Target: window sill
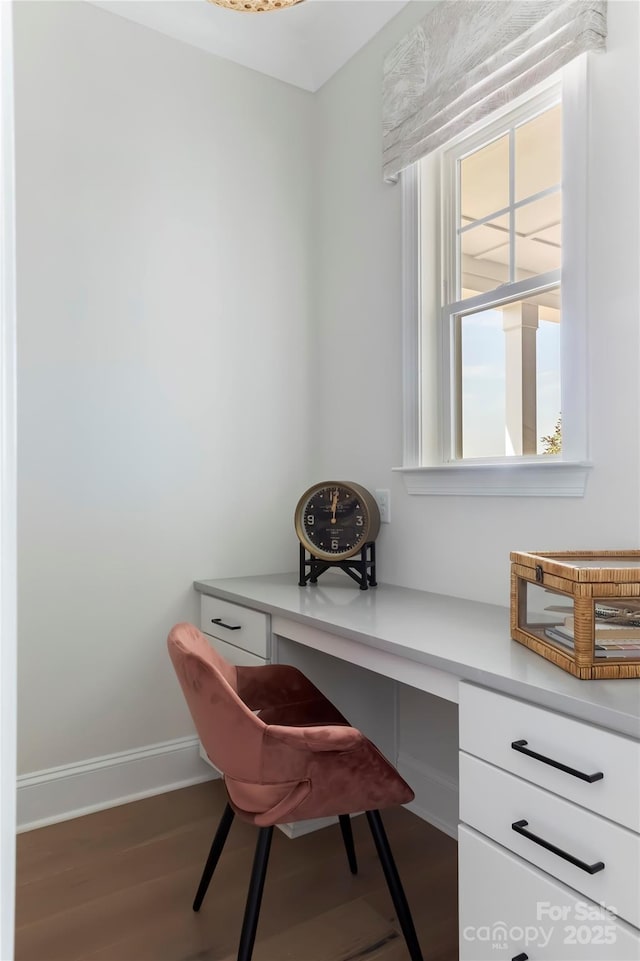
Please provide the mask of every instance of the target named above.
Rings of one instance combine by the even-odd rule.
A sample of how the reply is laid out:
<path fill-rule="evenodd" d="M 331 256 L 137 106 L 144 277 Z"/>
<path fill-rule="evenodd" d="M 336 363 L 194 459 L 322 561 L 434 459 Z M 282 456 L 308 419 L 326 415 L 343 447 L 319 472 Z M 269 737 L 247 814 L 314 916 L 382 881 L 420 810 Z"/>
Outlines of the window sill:
<path fill-rule="evenodd" d="M 393 468 L 401 473 L 408 493 L 414 495 L 524 497 L 584 497 L 588 474 L 592 466 L 587 462 L 573 462 L 551 461 L 543 463 L 536 461 L 521 461 L 514 463 L 502 462 L 495 463 L 462 463 L 433 466 Z"/>

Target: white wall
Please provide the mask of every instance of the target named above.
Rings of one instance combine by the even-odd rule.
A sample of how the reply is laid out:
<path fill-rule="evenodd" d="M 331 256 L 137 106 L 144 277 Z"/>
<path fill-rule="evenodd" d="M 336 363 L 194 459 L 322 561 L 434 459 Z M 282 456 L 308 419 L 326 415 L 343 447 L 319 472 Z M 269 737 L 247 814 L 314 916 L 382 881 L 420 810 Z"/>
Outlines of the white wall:
<path fill-rule="evenodd" d="M 311 95 L 191 48 L 82 2 L 15 4 L 18 252 L 19 467 L 19 771 L 30 772 L 188 735 L 193 729 L 165 652 L 164 639 L 174 621 L 198 619 L 193 579 L 291 569 L 298 563 L 292 508 L 308 480 L 304 396 L 309 310 L 310 155 Z"/>
<path fill-rule="evenodd" d="M 198 617 L 192 579 L 295 568 L 298 553 L 290 515 L 301 490 L 317 477 L 340 476 L 392 490 L 392 525 L 382 527 L 379 549 L 381 581 L 508 603 L 508 555 L 512 548 L 636 546 L 639 526 L 638 281 L 638 3 L 610 2 L 610 52 L 594 60 L 589 163 L 589 300 L 592 475 L 585 500 L 409 497 L 393 468 L 401 462 L 401 331 L 400 190 L 381 180 L 380 88 L 383 56 L 432 4 L 412 2 L 314 97 L 179 43 L 86 4 L 55 2 L 16 4 L 16 106 L 18 179 L 20 772 L 31 772 L 169 740 L 193 731 L 162 646 L 171 623 Z M 418 702 L 404 698 L 399 719 L 410 732 Z M 421 759 L 411 732 L 401 746 L 409 761 Z"/>
<path fill-rule="evenodd" d="M 584 499 L 489 498 L 408 496 L 400 476 L 390 471 L 401 464 L 401 329 L 400 188 L 382 183 L 380 130 L 382 60 L 390 48 L 428 9 L 431 4 L 412 3 L 317 93 L 315 134 L 320 175 L 316 195 L 316 248 L 315 299 L 319 311 L 312 351 L 324 400 L 318 412 L 322 442 L 315 449 L 315 475 L 349 477 L 370 487 L 392 488 L 392 524 L 383 527 L 379 540 L 379 579 L 406 586 L 509 604 L 509 550 L 638 547 L 640 501 L 638 362 L 639 353 L 638 240 L 639 181 L 638 104 L 638 2 L 609 2 L 609 52 L 593 58 L 589 143 L 588 251 L 589 255 L 588 301 L 591 460 L 595 463 Z"/>

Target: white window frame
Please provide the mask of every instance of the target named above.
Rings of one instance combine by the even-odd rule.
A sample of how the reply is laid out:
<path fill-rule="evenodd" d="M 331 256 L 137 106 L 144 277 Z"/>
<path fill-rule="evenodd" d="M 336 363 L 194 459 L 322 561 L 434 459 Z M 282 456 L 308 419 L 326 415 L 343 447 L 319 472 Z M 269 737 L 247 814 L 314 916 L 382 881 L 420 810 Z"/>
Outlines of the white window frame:
<path fill-rule="evenodd" d="M 559 81 L 540 93 L 511 108 L 505 117 L 495 118 L 470 135 L 458 138 L 441 153 L 443 215 L 441 228 L 443 261 L 443 304 L 440 313 L 442 356 L 442 396 L 443 418 L 441 426 L 443 462 L 454 463 L 463 458 L 468 463 L 472 458 L 462 457 L 462 413 L 460 391 L 457 351 L 460 346 L 460 338 L 455 336 L 453 319 L 536 295 L 554 287 L 561 288 L 561 269 L 553 270 L 530 279 L 515 281 L 516 260 L 515 237 L 515 210 L 532 201 L 531 196 L 520 202 L 510 202 L 503 210 L 495 211 L 483 219 L 488 221 L 506 214 L 510 221 L 509 243 L 511 248 L 508 281 L 476 296 L 457 299 L 458 278 L 462 276 L 460 236 L 456 230 L 461 218 L 460 180 L 457 163 L 488 144 L 504 137 L 511 130 L 543 113 L 561 102 L 561 85 Z M 515 194 L 515 151 L 509 149 L 509 163 L 510 199 Z M 552 188 L 536 195 L 542 197 L 556 191 Z M 474 221 L 467 229 L 474 229 Z"/>
<path fill-rule="evenodd" d="M 561 84 L 563 111 L 563 171 L 572 171 L 562 182 L 563 251 L 562 270 L 541 279 L 547 286 L 560 278 L 562 294 L 561 340 L 563 447 L 562 454 L 451 460 L 451 438 L 449 392 L 450 351 L 442 334 L 441 312 L 445 299 L 441 277 L 453 281 L 455 261 L 451 246 L 443 250 L 441 226 L 441 188 L 452 198 L 455 192 L 445 183 L 440 154 L 429 156 L 401 173 L 403 226 L 402 247 L 403 269 L 403 464 L 401 470 L 409 493 L 518 496 L 583 496 L 589 472 L 587 418 L 587 244 L 588 58 L 585 54 L 563 69 Z M 533 97 L 552 101 L 558 80 L 551 80 L 522 101 L 529 103 Z M 485 140 L 496 119 L 520 106 L 512 103 L 479 129 L 478 138 Z M 479 304 L 500 300 L 495 291 L 476 298 Z"/>

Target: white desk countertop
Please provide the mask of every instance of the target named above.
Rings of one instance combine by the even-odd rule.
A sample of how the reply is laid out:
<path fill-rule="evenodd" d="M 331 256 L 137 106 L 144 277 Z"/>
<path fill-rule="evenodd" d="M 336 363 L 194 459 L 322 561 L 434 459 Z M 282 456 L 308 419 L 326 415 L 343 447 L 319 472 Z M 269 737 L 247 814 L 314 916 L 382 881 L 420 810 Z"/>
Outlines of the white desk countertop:
<path fill-rule="evenodd" d="M 325 574 L 317 584 L 299 588 L 296 572 L 193 582 L 197 591 L 321 630 L 394 655 L 405 661 L 415 661 L 452 675 L 640 739 L 640 679 L 578 680 L 510 638 L 509 608 L 384 584 L 364 592 L 340 574 Z"/>

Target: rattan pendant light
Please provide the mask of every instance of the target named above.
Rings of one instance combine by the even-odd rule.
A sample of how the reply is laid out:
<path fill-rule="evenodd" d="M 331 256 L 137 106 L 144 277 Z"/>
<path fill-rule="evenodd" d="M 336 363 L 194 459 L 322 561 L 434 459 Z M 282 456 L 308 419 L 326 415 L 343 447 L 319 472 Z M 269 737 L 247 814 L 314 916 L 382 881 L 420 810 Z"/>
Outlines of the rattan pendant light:
<path fill-rule="evenodd" d="M 301 0 L 208 0 L 217 5 L 234 10 L 245 12 L 267 12 L 293 6 L 303 1 Z"/>

